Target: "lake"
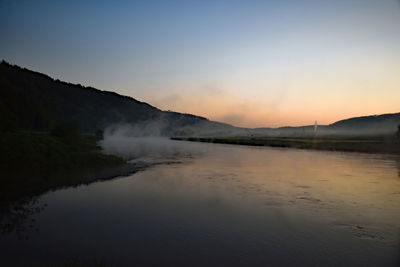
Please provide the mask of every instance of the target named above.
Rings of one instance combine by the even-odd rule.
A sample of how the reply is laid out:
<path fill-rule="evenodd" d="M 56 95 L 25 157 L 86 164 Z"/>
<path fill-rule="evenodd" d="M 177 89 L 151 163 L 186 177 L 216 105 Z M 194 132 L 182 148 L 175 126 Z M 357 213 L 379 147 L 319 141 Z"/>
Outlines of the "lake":
<path fill-rule="evenodd" d="M 46 193 L 32 203 L 32 208 L 37 210 L 28 216 L 21 230 L 0 234 L 0 265 L 47 265 L 52 266 L 82 264 L 94 264 L 118 266 L 179 266 L 183 265 L 192 266 L 399 266 L 400 259 L 400 157 L 387 155 L 365 154 L 211 144 L 188 144 L 180 142 L 186 146 L 184 152 L 156 157 L 157 152 L 146 158 L 139 158 L 134 161 L 155 161 L 155 165 L 132 175 Z"/>

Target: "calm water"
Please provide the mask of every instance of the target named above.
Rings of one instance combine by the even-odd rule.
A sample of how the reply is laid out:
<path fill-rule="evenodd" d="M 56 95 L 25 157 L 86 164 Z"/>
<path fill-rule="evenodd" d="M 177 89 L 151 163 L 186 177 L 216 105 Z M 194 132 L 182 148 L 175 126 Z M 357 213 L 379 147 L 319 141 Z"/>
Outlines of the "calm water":
<path fill-rule="evenodd" d="M 30 225 L 21 233 L 9 233 L 0 235 L 0 265 L 23 264 L 54 265 L 72 263 L 101 263 L 123 266 L 161 265 L 166 266 L 188 265 L 195 266 L 397 266 L 400 262 L 400 157 L 344 153 L 207 144 L 195 144 L 202 149 L 198 153 L 175 157 L 180 163 L 158 165 L 130 176 L 73 188 L 69 188 L 48 193 L 40 197 L 36 205 L 44 207 L 42 211 L 29 217 Z"/>

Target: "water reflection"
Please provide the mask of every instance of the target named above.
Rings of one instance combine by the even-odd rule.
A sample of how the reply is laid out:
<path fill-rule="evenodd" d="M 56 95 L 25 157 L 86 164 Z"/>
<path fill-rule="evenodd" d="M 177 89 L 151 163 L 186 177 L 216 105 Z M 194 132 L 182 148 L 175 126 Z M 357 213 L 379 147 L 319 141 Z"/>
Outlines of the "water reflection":
<path fill-rule="evenodd" d="M 15 234 L 18 239 L 29 239 L 29 233 L 33 231 L 38 232 L 39 230 L 33 215 L 36 215 L 43 211 L 47 204 L 40 204 L 37 197 L 26 197 L 16 201 L 2 206 L 0 210 L 0 231 L 1 235 L 11 234 Z"/>
<path fill-rule="evenodd" d="M 22 242 L 9 235 L 0 242 L 1 258 L 17 264 L 18 255 L 23 255 L 33 264 L 66 262 L 72 258 L 83 259 L 103 259 L 118 266 L 145 265 L 238 266 L 396 266 L 399 252 L 400 184 L 398 177 L 399 158 L 386 156 L 283 149 L 238 147 L 225 145 L 203 144 L 207 149 L 203 156 L 182 159 L 180 164 L 159 165 L 124 178 L 48 193 L 40 199 L 50 205 L 35 217 L 41 230 L 28 241 Z"/>
<path fill-rule="evenodd" d="M 114 167 L 101 167 L 94 170 L 84 169 L 75 171 L 57 172 L 48 172 L 31 174 L 28 170 L 23 169 L 14 173 L 3 173 L 5 179 L 1 179 L 0 188 L 0 237 L 9 234 L 15 234 L 20 239 L 28 239 L 31 234 L 39 231 L 39 227 L 36 223 L 35 216 L 44 210 L 47 205 L 47 203 L 39 204 L 40 195 L 51 190 L 55 190 L 67 187 L 71 187 L 75 188 L 84 185 L 89 185 L 94 182 L 99 181 L 106 181 L 119 176 L 126 176 L 145 169 L 151 166 L 159 164 L 170 164 L 171 160 L 168 161 L 164 159 L 163 161 L 159 160 L 155 162 L 140 160 L 136 162 Z"/>

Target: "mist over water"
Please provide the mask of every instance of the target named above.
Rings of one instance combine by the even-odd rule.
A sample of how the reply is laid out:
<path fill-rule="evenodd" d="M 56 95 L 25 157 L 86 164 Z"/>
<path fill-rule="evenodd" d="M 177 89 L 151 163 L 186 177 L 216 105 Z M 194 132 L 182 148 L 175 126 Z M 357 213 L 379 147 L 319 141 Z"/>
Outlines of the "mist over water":
<path fill-rule="evenodd" d="M 126 160 L 133 160 L 143 158 L 164 159 L 188 157 L 205 153 L 205 147 L 195 143 L 176 141 L 172 140 L 168 137 L 162 135 L 164 124 L 157 122 L 150 122 L 150 123 L 135 125 L 124 124 L 120 125 L 114 125 L 106 129 L 103 136 L 103 139 L 100 144 L 104 152 L 108 154 L 118 155 Z"/>

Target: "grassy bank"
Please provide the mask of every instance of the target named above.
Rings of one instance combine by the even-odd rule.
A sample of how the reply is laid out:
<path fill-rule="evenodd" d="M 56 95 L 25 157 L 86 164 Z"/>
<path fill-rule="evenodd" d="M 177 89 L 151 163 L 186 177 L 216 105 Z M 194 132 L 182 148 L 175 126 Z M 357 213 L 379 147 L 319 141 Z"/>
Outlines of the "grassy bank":
<path fill-rule="evenodd" d="M 174 140 L 179 140 L 201 142 L 241 145 L 260 146 L 282 147 L 286 147 L 302 149 L 312 149 L 321 150 L 340 151 L 373 153 L 381 153 L 400 154 L 400 141 L 396 138 L 356 139 L 349 139 L 305 138 L 281 138 L 259 137 L 237 137 L 215 138 L 204 138 L 191 137 L 187 138 L 171 138 Z"/>
<path fill-rule="evenodd" d="M 27 132 L 17 132 L 0 133 L 0 201 L 5 202 L 25 196 L 34 195 L 58 187 L 77 184 L 81 182 L 88 182 L 88 178 L 83 179 L 79 174 L 90 172 L 92 169 L 98 172 L 103 169 L 118 168 L 125 165 L 124 160 L 115 156 L 102 154 L 98 145 L 99 138 L 94 136 L 75 134 L 39 133 Z"/>
<path fill-rule="evenodd" d="M 87 136 L 81 135 L 77 136 L 75 140 L 65 140 L 62 138 L 45 133 L 16 132 L 14 133 L 6 133 L 0 135 L 0 157 L 1 161 L 0 166 L 3 170 L 8 169 L 14 171 L 20 170 L 19 167 L 24 166 L 24 170 L 29 169 L 30 172 L 38 172 L 58 170 L 68 170 L 80 167 L 89 166 L 93 166 L 103 164 L 118 164 L 123 163 L 123 160 L 115 156 L 100 154 L 100 148 L 97 144 L 100 138 L 88 135 Z"/>

